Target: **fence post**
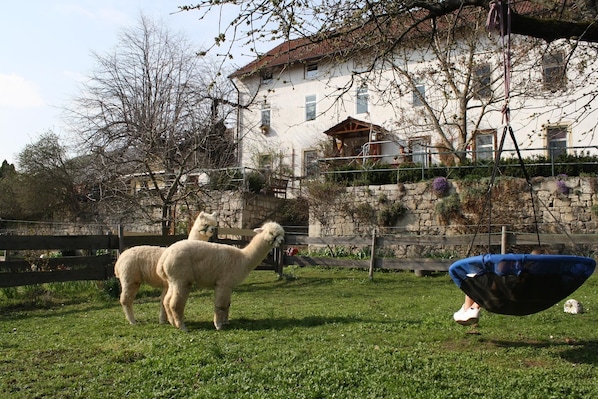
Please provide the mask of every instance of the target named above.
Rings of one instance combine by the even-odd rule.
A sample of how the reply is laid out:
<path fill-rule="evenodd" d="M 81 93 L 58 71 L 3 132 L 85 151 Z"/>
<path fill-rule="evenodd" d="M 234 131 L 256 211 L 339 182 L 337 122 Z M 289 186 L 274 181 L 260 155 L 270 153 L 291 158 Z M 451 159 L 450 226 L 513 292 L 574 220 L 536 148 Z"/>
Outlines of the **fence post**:
<path fill-rule="evenodd" d="M 376 237 L 376 229 L 375 226 L 372 230 L 372 235 L 371 252 L 371 256 L 369 268 L 369 279 L 372 280 L 373 278 L 373 272 L 375 263 Z"/>
<path fill-rule="evenodd" d="M 507 226 L 503 225 L 502 227 L 501 225 L 501 254 L 506 254 L 507 246 Z"/>
<path fill-rule="evenodd" d="M 275 250 L 276 271 L 276 272 L 280 278 L 281 276 L 282 278 L 283 274 L 284 258 L 285 254 L 283 250 L 282 250 L 280 246 L 276 247 Z"/>
<path fill-rule="evenodd" d="M 124 250 L 124 227 L 122 224 L 118 224 L 118 237 L 119 245 L 118 251 L 119 251 L 118 255 L 120 256 L 120 255 Z"/>

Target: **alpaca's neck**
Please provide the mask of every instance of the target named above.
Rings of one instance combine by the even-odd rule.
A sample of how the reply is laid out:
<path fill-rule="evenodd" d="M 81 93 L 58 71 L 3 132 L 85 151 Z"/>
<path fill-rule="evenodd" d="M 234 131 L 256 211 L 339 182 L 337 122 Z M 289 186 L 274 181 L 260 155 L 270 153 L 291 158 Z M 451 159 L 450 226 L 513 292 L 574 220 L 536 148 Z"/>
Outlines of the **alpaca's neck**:
<path fill-rule="evenodd" d="M 250 242 L 247 246 L 242 249 L 242 251 L 245 255 L 246 264 L 245 265 L 246 271 L 248 272 L 256 268 L 268 254 L 273 247 L 265 241 L 262 236 L 255 236 Z"/>
<path fill-rule="evenodd" d="M 207 236 L 207 235 L 197 229 L 192 229 L 188 237 L 189 240 L 197 240 L 208 241 Z"/>

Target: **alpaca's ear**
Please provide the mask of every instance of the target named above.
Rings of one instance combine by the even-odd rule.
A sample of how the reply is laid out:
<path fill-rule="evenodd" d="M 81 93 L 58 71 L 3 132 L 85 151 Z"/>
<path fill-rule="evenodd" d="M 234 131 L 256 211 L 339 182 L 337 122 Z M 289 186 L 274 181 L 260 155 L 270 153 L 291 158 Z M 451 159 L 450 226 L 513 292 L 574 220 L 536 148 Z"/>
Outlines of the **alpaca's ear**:
<path fill-rule="evenodd" d="M 253 231 L 257 234 L 261 233 L 262 231 L 263 233 L 263 230 L 260 226 L 259 228 L 255 228 Z"/>
<path fill-rule="evenodd" d="M 210 215 L 208 216 L 212 217 L 216 217 L 217 216 L 217 212 L 214 212 Z"/>
<path fill-rule="evenodd" d="M 197 216 L 200 217 L 206 215 L 203 211 L 200 211 L 199 215 Z"/>

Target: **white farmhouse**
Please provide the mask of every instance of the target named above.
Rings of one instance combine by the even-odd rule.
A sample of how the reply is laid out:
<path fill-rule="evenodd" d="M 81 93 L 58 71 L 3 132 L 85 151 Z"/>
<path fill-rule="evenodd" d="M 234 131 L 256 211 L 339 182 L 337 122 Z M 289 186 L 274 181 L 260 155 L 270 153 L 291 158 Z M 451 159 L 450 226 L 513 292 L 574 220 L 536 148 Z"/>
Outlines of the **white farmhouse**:
<path fill-rule="evenodd" d="M 573 51 L 574 44 L 563 42 L 546 43 L 524 37 L 501 37 L 497 34 L 489 34 L 484 25 L 486 15 L 471 11 L 436 22 L 435 32 L 420 29 L 391 51 L 359 42 L 358 38 L 367 38 L 368 27 L 363 27 L 363 37 L 355 29 L 349 34 L 322 41 L 302 38 L 280 44 L 230 76 L 238 90 L 240 103 L 248 106 L 239 110 L 237 126 L 241 149 L 241 166 L 281 168 L 293 179 L 306 178 L 314 173 L 318 158 L 335 157 L 359 157 L 346 162 L 382 162 L 392 167 L 407 161 L 425 166 L 436 164 L 454 164 L 467 158 L 474 161 L 493 159 L 505 131 L 505 92 L 509 95 L 509 122 L 523 157 L 539 156 L 554 159 L 564 153 L 597 155 L 596 118 L 591 112 L 597 90 L 595 57 L 584 50 L 583 42 Z M 502 157 L 516 156 L 514 144 L 507 133 Z M 511 47 L 511 59 L 505 64 L 507 45 Z M 448 35 L 451 26 L 459 27 Z"/>

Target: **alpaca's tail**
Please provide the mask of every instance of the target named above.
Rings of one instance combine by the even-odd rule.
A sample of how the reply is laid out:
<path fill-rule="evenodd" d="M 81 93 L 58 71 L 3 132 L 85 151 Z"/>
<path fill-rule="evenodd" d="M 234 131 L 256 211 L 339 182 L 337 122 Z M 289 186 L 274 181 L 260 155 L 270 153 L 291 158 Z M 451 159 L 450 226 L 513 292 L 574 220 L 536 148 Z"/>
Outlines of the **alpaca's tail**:
<path fill-rule="evenodd" d="M 160 256 L 160 257 L 156 265 L 156 273 L 158 277 L 164 281 L 167 281 L 167 277 L 164 271 L 163 266 L 163 256 Z"/>
<path fill-rule="evenodd" d="M 120 269 L 118 259 L 117 260 L 114 267 L 114 274 L 116 278 L 120 279 Z"/>

